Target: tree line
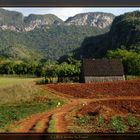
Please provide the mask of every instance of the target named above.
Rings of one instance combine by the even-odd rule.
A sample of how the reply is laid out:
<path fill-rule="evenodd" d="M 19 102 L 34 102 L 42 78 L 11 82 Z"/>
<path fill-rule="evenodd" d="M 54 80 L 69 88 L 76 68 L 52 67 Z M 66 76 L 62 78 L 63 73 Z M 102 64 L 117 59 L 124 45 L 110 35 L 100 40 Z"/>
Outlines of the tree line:
<path fill-rule="evenodd" d="M 47 62 L 46 60 L 34 61 L 13 60 L 7 59 L 0 59 L 0 73 L 1 75 L 5 74 L 10 75 L 32 75 L 38 77 L 45 77 L 50 79 L 53 77 L 79 77 L 81 64 L 81 61 L 74 59 L 71 57 L 70 57 L 64 62 L 60 63 L 57 61 L 48 60 Z M 114 58 L 121 59 L 124 66 L 124 70 L 126 75 L 140 75 L 140 54 L 133 51 L 129 51 L 124 49 L 118 49 L 116 50 L 109 50 L 106 55 L 106 57 L 110 59 Z"/>
<path fill-rule="evenodd" d="M 57 61 L 53 61 L 49 60 L 45 62 L 31 62 L 23 61 L 5 60 L 0 60 L 0 74 L 8 74 L 13 75 L 11 74 L 20 75 L 33 75 L 39 77 L 49 77 L 47 78 L 54 77 L 61 77 L 74 76 L 78 76 L 80 73 L 80 65 L 81 65 L 80 61 L 76 60 L 75 60 L 71 58 L 70 60 L 69 58 L 67 62 L 59 63 Z"/>

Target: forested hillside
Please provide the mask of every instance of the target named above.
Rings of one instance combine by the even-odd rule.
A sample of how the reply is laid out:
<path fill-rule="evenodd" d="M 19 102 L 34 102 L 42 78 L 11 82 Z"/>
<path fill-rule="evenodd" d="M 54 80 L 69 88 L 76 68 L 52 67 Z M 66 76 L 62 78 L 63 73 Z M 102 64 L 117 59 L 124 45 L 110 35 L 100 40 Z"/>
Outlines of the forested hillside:
<path fill-rule="evenodd" d="M 18 32 L 6 30 L 5 31 L 1 30 L 0 31 L 1 36 L 0 37 L 0 49 L 9 47 L 10 46 L 16 47 L 15 46 L 15 44 L 18 44 L 26 46 L 26 48 L 31 49 L 35 49 L 33 50 L 37 51 L 43 55 L 45 59 L 51 59 L 56 60 L 60 58 L 62 56 L 68 53 L 70 53 L 75 49 L 79 48 L 85 37 L 90 36 L 95 36 L 104 33 L 108 31 L 108 28 L 102 29 L 94 27 L 84 26 L 72 26 L 74 25 L 69 26 L 65 26 L 61 25 L 62 26 L 50 26 L 50 28 L 44 28 L 34 29 L 33 31 L 27 32 Z M 7 54 L 10 53 L 9 51 Z"/>
<path fill-rule="evenodd" d="M 20 47 L 16 48 L 18 43 L 18 46 L 23 46 L 27 50 L 35 52 L 37 51 L 40 54 L 46 59 L 57 60 L 61 57 L 67 54 L 72 54 L 73 52 L 72 51 L 80 47 L 83 41 L 86 37 L 95 36 L 108 32 L 110 28 L 110 26 L 115 16 L 113 14 L 107 13 L 98 12 L 92 13 L 83 13 L 76 15 L 73 17 L 68 18 L 68 20 L 64 21 L 52 14 L 47 14 L 41 15 L 31 14 L 25 17 L 23 14 L 15 11 L 9 11 L 4 9 L 0 9 L 0 52 L 2 56 L 10 57 L 12 59 L 13 54 L 14 50 L 16 51 L 18 50 L 19 55 L 18 53 L 17 59 L 23 58 L 22 56 L 20 57 L 20 52 L 22 52 L 22 50 Z M 29 53 L 27 53 L 25 58 L 30 58 Z M 13 59 L 16 59 L 15 55 L 14 55 Z M 12 46 L 12 50 L 11 52 L 11 48 Z M 10 46 L 10 49 L 6 49 L 9 48 Z"/>
<path fill-rule="evenodd" d="M 87 37 L 83 42 L 80 48 L 79 48 L 74 51 L 75 55 L 73 56 L 77 59 L 86 58 L 101 58 L 106 57 L 110 59 L 114 58 L 121 59 L 123 63 L 124 67 L 125 74 L 134 75 L 140 75 L 140 11 L 135 11 L 133 12 L 124 14 L 115 18 L 112 24 L 111 28 L 109 32 L 95 37 Z"/>
<path fill-rule="evenodd" d="M 79 49 L 75 50 L 75 57 L 80 58 L 80 56 L 87 58 L 88 57 L 90 58 L 95 57 L 93 58 L 100 57 L 104 57 L 106 54 L 108 50 L 114 50 L 118 48 L 123 49 L 125 49 L 129 51 L 133 51 L 139 53 L 140 51 L 140 11 L 136 11 L 128 13 L 121 15 L 115 18 L 112 24 L 111 28 L 109 32 L 103 35 L 101 35 L 94 37 L 86 37 Z"/>

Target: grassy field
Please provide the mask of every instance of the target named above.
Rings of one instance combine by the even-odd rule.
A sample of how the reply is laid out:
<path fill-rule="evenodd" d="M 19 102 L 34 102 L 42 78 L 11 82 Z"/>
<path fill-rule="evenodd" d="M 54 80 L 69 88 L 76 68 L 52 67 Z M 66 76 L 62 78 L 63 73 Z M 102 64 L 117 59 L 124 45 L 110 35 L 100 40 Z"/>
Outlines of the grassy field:
<path fill-rule="evenodd" d="M 63 100 L 53 95 L 48 91 L 45 91 L 41 89 L 36 85 L 35 86 L 35 81 L 38 79 L 32 78 L 5 78 L 1 77 L 0 80 L 0 131 L 3 132 L 8 131 L 8 130 L 7 126 L 11 123 L 15 121 L 17 121 L 35 113 L 46 111 L 53 108 L 57 106 L 58 102 L 61 102 L 61 104 L 65 104 L 65 100 Z"/>
<path fill-rule="evenodd" d="M 0 77 L 0 87 L 5 86 L 13 86 L 11 85 L 22 83 L 31 82 L 35 80 L 34 78 L 16 78 L 18 77 L 14 78 L 2 77 Z"/>

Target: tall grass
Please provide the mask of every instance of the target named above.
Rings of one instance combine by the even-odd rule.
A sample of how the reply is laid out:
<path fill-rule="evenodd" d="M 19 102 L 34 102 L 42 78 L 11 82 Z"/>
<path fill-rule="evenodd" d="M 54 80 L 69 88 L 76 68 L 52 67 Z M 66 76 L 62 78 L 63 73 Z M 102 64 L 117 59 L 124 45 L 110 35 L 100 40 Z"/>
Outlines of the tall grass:
<path fill-rule="evenodd" d="M 19 102 L 28 100 L 35 95 L 37 95 L 41 94 L 41 93 L 40 89 L 36 88 L 34 84 L 33 79 L 28 79 L 12 78 L 0 78 L 0 105 L 2 104 L 6 104 L 17 103 Z"/>
<path fill-rule="evenodd" d="M 16 84 L 20 84 L 30 82 L 32 82 L 38 78 L 28 78 L 14 77 L 15 78 L 11 77 L 10 78 L 8 77 L 0 77 L 0 88 L 3 87 L 11 86 Z"/>

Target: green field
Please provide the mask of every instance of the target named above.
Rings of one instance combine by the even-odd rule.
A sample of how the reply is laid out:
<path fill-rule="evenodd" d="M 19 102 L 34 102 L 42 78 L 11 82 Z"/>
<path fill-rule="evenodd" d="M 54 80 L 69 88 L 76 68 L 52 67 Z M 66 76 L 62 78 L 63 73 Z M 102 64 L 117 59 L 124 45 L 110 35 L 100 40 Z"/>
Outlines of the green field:
<path fill-rule="evenodd" d="M 38 79 L 32 78 L 2 78 L 4 77 L 0 78 L 0 131 L 2 132 L 9 131 L 7 126 L 14 121 L 19 121 L 19 120 L 24 118 L 35 113 L 46 111 L 55 107 L 56 107 L 58 102 L 62 102 L 60 103 L 63 104 L 65 103 L 65 100 L 63 100 L 53 95 L 48 91 L 41 89 L 37 84 L 36 86 L 35 81 Z"/>

